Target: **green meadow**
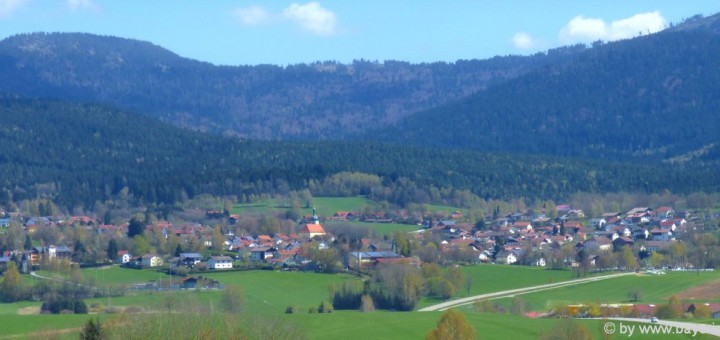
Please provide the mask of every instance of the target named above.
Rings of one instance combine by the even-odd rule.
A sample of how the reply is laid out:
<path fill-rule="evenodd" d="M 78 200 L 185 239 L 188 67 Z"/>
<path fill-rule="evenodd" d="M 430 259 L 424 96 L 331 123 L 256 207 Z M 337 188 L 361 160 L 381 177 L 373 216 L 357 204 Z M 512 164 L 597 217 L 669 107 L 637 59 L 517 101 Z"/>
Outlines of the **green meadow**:
<path fill-rule="evenodd" d="M 378 236 L 391 235 L 397 231 L 405 231 L 410 232 L 418 230 L 421 226 L 410 224 L 386 223 L 369 223 L 361 222 L 339 221 L 327 221 L 322 223 L 325 226 L 336 224 L 340 224 L 353 226 L 364 227 L 372 229 Z"/>
<path fill-rule="evenodd" d="M 376 203 L 362 196 L 357 197 L 314 197 L 314 205 L 318 215 L 322 218 L 329 218 L 339 211 L 362 211 L 368 206 L 373 207 Z M 355 226 L 359 226 L 371 228 L 380 236 L 389 235 L 397 231 L 414 231 L 418 229 L 418 225 L 391 223 L 367 223 L 355 221 L 347 221 L 337 222 L 328 220 L 322 224 L 342 223 Z M 284 211 L 288 209 L 289 202 L 276 201 L 271 199 L 253 203 L 239 204 L 234 204 L 231 213 L 250 212 Z M 430 207 L 430 211 L 441 211 L 452 212 L 458 210 L 458 208 L 434 205 Z M 307 215 L 312 214 L 312 207 L 304 207 L 300 209 L 303 215 Z"/>
<path fill-rule="evenodd" d="M 376 206 L 374 202 L 364 197 L 314 197 L 314 204 L 319 216 L 326 217 L 332 217 L 337 211 L 361 211 L 365 209 L 365 207 L 371 207 Z M 312 207 L 301 209 L 304 214 L 312 214 Z"/>
<path fill-rule="evenodd" d="M 234 285 L 243 287 L 246 298 L 246 309 L 254 313 L 271 314 L 283 314 L 287 306 L 298 306 L 305 312 L 311 307 L 318 306 L 322 301 L 330 301 L 329 287 L 333 284 L 356 278 L 345 274 L 324 274 L 284 271 L 246 271 L 244 272 L 222 272 L 204 273 L 203 276 L 214 279 L 225 285 Z"/>
<path fill-rule="evenodd" d="M 361 211 L 367 206 L 375 206 L 374 202 L 362 196 L 356 197 L 317 197 L 313 198 L 313 206 L 307 207 L 302 203 L 301 210 L 302 214 L 311 214 L 314 205 L 318 214 L 323 217 L 330 217 L 339 211 Z M 286 210 L 290 208 L 290 201 L 278 201 L 270 199 L 250 203 L 234 204 L 231 213 L 258 212 L 263 212 L 275 210 Z"/>
<path fill-rule="evenodd" d="M 234 204 L 230 212 L 231 214 L 235 214 L 255 212 L 266 212 L 272 210 L 278 210 L 281 208 L 275 205 L 275 200 L 269 199 L 271 200 L 264 200 L 251 203 Z"/>
<path fill-rule="evenodd" d="M 720 279 L 720 272 L 669 272 L 665 275 L 653 275 L 641 274 L 623 277 L 548 290 L 540 292 L 520 295 L 528 304 L 531 310 L 541 311 L 546 310 L 559 303 L 573 304 L 587 302 L 612 303 L 627 303 L 631 302 L 628 294 L 631 290 L 638 289 L 642 292 L 642 298 L 636 303 L 647 304 L 651 303 L 658 304 L 666 303 L 669 296 L 701 284 Z M 509 303 L 509 299 L 501 299 L 502 303 Z"/>
<path fill-rule="evenodd" d="M 353 311 L 335 311 L 329 314 L 308 314 L 308 309 L 329 298 L 329 285 L 347 280 L 357 280 L 354 276 L 343 274 L 337 275 L 279 271 L 258 271 L 208 272 L 197 274 L 220 281 L 223 285 L 235 285 L 243 287 L 246 301 L 244 313 L 266 317 L 276 317 L 295 324 L 311 339 L 413 339 L 422 338 L 435 326 L 443 312 L 401 312 L 379 311 L 368 313 Z M 579 302 L 602 298 L 609 302 L 626 301 L 628 288 L 643 286 L 644 301 L 659 301 L 667 296 L 692 286 L 720 278 L 719 272 L 701 273 L 669 273 L 664 276 L 638 275 L 523 295 L 533 309 L 544 309 L 549 301 Z M 462 268 L 466 275 L 472 278 L 471 295 L 567 280 L 575 278 L 571 271 L 556 271 L 530 267 L 491 265 L 477 265 Z M 40 306 L 40 302 L 21 302 L 13 304 L 0 304 L 0 338 L 19 337 L 44 338 L 44 335 L 30 335 L 35 332 L 56 329 L 71 329 L 67 333 L 54 338 L 77 338 L 77 331 L 91 315 L 18 315 L 18 311 Z M 467 306 L 459 307 L 482 339 L 535 339 L 552 328 L 558 319 L 529 319 L 507 314 L 478 313 Z M 105 306 L 122 307 L 135 306 L 147 310 L 162 310 L 168 306 L 203 305 L 211 311 L 219 311 L 221 291 L 192 290 L 171 292 L 130 292 L 121 297 L 86 299 L 87 304 L 99 303 Z M 157 279 L 157 273 L 150 271 L 126 269 L 115 266 L 107 269 L 83 269 L 84 275 L 92 278 L 105 272 L 105 278 L 126 282 L 145 282 Z M 578 320 L 589 327 L 595 338 L 602 339 L 603 320 Z M 299 306 L 299 312 L 295 314 L 284 314 L 287 306 Z M 426 299 L 420 302 L 422 306 L 440 302 Z M 639 339 L 660 339 L 659 335 L 644 337 L 637 335 Z M 100 314 L 105 320 L 117 316 Z M 465 297 L 468 293 L 462 290 L 457 297 Z M 686 338 L 678 335 L 671 339 Z M 170 278 L 162 274 L 161 279 Z"/>
<path fill-rule="evenodd" d="M 464 297 L 482 294 L 511 289 L 526 287 L 570 280 L 576 278 L 572 271 L 566 270 L 550 270 L 538 267 L 500 265 L 492 264 L 479 264 L 475 265 L 461 267 L 466 276 L 471 282 L 469 295 L 465 287 L 464 287 L 457 292 L 457 297 Z M 436 298 L 424 298 L 418 306 L 421 308 L 446 301 Z"/>
<path fill-rule="evenodd" d="M 463 209 L 455 207 L 442 205 L 438 205 L 428 204 L 427 207 L 428 207 L 428 211 L 433 213 L 442 212 L 446 213 L 448 216 L 454 212 L 456 211 L 460 211 L 464 214 L 467 214 L 467 209 Z"/>

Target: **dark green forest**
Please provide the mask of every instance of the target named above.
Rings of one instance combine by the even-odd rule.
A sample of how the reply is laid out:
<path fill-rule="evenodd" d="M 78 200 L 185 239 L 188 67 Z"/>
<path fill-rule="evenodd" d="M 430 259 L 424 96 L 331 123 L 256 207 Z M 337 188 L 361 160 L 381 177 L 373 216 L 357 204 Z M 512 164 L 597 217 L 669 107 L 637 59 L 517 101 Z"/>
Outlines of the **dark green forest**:
<path fill-rule="evenodd" d="M 579 192 L 595 193 L 628 192 L 655 193 L 666 189 L 673 193 L 718 192 L 720 185 L 720 114 L 720 60 L 720 15 L 707 18 L 698 17 L 659 33 L 616 42 L 562 47 L 534 55 L 423 64 L 358 60 L 349 65 L 330 61 L 296 65 L 218 66 L 184 58 L 148 42 L 78 33 L 20 34 L 0 41 L 0 163 L 0 204 L 44 197 L 68 206 L 87 205 L 121 195 L 131 196 L 137 203 L 174 203 L 202 193 L 221 195 L 283 194 L 300 189 L 323 190 L 339 176 L 349 181 L 376 176 L 357 188 L 329 190 L 332 195 L 361 194 L 400 205 L 442 201 L 460 205 L 471 195 L 487 199 L 531 198 L 561 200 Z"/>
<path fill-rule="evenodd" d="M 148 42 L 78 33 L 22 34 L 0 41 L 0 90 L 32 98 L 54 98 L 72 101 L 107 103 L 164 120 L 178 126 L 221 135 L 274 140 L 362 140 L 470 150 L 596 158 L 623 161 L 716 164 L 720 156 L 718 97 L 720 77 L 718 16 L 706 18 L 696 18 L 659 33 L 616 42 L 568 46 L 529 56 L 506 56 L 483 60 L 461 60 L 451 63 L 412 64 L 399 61 L 356 61 L 348 65 L 330 61 L 294 65 L 222 66 L 186 59 Z"/>
<path fill-rule="evenodd" d="M 218 66 L 184 58 L 151 43 L 128 39 L 80 33 L 34 33 L 13 36 L 0 41 L 0 90 L 35 98 L 57 98 L 71 101 L 104 102 L 162 119 L 176 125 L 213 133 L 258 139 L 307 140 L 337 138 L 351 133 L 384 126 L 417 112 L 464 97 L 488 86 L 514 77 L 551 62 L 552 57 L 501 57 L 485 60 L 462 60 L 452 63 L 412 64 L 400 61 L 378 61 L 359 60 L 347 65 L 331 61 L 283 66 L 268 65 L 248 66 Z"/>
<path fill-rule="evenodd" d="M 575 54 L 576 61 L 567 65 L 560 73 L 554 68 L 541 68 L 478 93 L 465 99 L 411 116 L 394 127 L 369 133 L 365 139 L 407 143 L 422 146 L 490 151 L 513 152 L 658 163 L 663 162 L 717 165 L 720 158 L 720 60 L 720 37 L 715 30 L 682 30 L 678 29 L 607 44 L 600 42 Z"/>
<path fill-rule="evenodd" d="M 656 167 L 544 156 L 487 153 L 419 148 L 376 143 L 332 142 L 282 142 L 239 140 L 184 130 L 145 116 L 104 105 L 71 103 L 59 101 L 22 99 L 7 95 L 0 102 L 0 169 L 0 204 L 24 199 L 49 198 L 67 206 L 88 205 L 122 194 L 134 196 L 138 203 L 173 203 L 201 193 L 228 195 L 280 193 L 312 187 L 338 172 L 352 172 L 378 175 L 380 180 L 377 188 L 364 188 L 348 194 L 362 194 L 401 205 L 413 202 L 429 202 L 432 198 L 429 190 L 442 190 L 456 196 L 458 191 L 468 191 L 484 198 L 512 198 L 521 197 L 559 200 L 577 192 L 657 192 L 667 189 L 674 193 L 686 193 L 698 191 L 717 191 L 720 180 L 718 171 L 681 168 L 661 165 Z"/>

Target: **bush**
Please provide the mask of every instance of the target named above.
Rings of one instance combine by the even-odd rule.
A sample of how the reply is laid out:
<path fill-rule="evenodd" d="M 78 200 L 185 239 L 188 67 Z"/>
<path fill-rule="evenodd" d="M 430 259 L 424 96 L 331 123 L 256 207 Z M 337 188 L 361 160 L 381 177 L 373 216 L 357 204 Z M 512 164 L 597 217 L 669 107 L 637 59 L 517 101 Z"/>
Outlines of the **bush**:
<path fill-rule="evenodd" d="M 221 295 L 221 305 L 222 309 L 226 312 L 235 314 L 239 313 L 243 310 L 245 303 L 245 296 L 244 291 L 242 287 L 234 286 L 226 286 Z"/>
<path fill-rule="evenodd" d="M 700 319 L 707 319 L 711 318 L 712 313 L 709 307 L 703 304 L 700 304 L 696 306 L 694 313 L 694 317 Z"/>
<path fill-rule="evenodd" d="M 473 306 L 476 311 L 484 313 L 491 313 L 495 311 L 495 309 L 492 303 L 489 299 L 483 299 L 473 303 Z"/>
<path fill-rule="evenodd" d="M 322 301 L 324 302 L 321 302 L 318 308 L 318 313 L 330 313 L 333 311 L 333 307 L 331 303 L 327 301 Z"/>
<path fill-rule="evenodd" d="M 360 300 L 364 290 L 363 283 L 359 281 L 349 280 L 335 285 L 331 286 L 332 304 L 334 308 L 339 310 L 344 309 L 358 309 L 360 306 L 361 300 Z"/>
<path fill-rule="evenodd" d="M 287 314 L 295 314 L 299 312 L 300 311 L 300 307 L 298 306 L 287 306 L 285 312 Z"/>
<path fill-rule="evenodd" d="M 361 304 L 360 311 L 363 312 L 374 312 L 375 308 L 374 303 L 371 296 L 366 294 L 361 297 Z"/>
<path fill-rule="evenodd" d="M 99 319 L 94 320 L 90 318 L 86 323 L 80 335 L 80 340 L 97 340 L 104 339 L 105 337 L 104 331 L 101 323 Z"/>
<path fill-rule="evenodd" d="M 141 313 L 145 310 L 142 307 L 138 306 L 129 306 L 124 309 L 125 314 L 126 313 Z"/>
<path fill-rule="evenodd" d="M 116 314 L 121 312 L 121 310 L 119 308 L 115 307 L 109 307 L 104 310 L 104 312 L 107 314 Z"/>
<path fill-rule="evenodd" d="M 455 295 L 455 288 L 452 282 L 445 278 L 441 277 L 432 277 L 426 281 L 429 296 L 438 297 L 446 300 L 449 299 Z"/>
<path fill-rule="evenodd" d="M 87 314 L 88 310 L 87 306 L 83 300 L 74 298 L 58 297 L 53 296 L 44 301 L 41 307 L 41 311 L 47 311 L 52 314 L 61 314 L 65 310 L 70 311 L 70 313 L 79 314 Z"/>
<path fill-rule="evenodd" d="M 310 307 L 308 311 L 311 314 L 316 313 L 318 312 L 318 308 L 316 307 Z"/>
<path fill-rule="evenodd" d="M 175 275 L 184 277 L 188 275 L 189 271 L 186 267 L 179 266 L 177 267 L 171 267 L 169 270 L 171 275 Z"/>

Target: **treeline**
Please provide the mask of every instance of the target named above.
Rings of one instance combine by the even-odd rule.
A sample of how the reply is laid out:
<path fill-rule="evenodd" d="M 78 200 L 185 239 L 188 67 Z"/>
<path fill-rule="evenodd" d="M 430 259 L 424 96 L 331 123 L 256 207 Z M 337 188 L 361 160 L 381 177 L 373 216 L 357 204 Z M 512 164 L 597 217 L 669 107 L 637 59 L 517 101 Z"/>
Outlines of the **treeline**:
<path fill-rule="evenodd" d="M 468 290 L 472 284 L 459 267 L 452 267 L 445 270 L 435 264 L 429 263 L 423 264 L 422 268 L 402 262 L 379 265 L 377 269 L 372 272 L 372 277 L 366 281 L 347 281 L 331 286 L 331 296 L 333 307 L 337 309 L 369 311 L 376 308 L 389 310 L 408 311 L 414 310 L 419 300 L 425 296 L 439 297 L 445 299 L 455 296 L 456 292 L 466 287 Z"/>
<path fill-rule="evenodd" d="M 510 199 L 518 197 L 561 200 L 577 192 L 599 193 L 628 191 L 650 193 L 666 189 L 679 194 L 699 191 L 718 192 L 720 173 L 711 169 L 611 163 L 580 159 L 426 149 L 373 143 L 329 142 L 268 142 L 228 139 L 176 128 L 143 116 L 100 105 L 6 98 L 0 100 L 0 115 L 4 118 L 0 130 L 0 205 L 29 200 L 45 199 L 44 211 L 56 209 L 49 202 L 67 207 L 91 207 L 96 203 L 119 197 L 146 205 L 158 204 L 171 205 L 202 194 L 246 196 L 268 194 L 286 195 L 293 190 L 309 189 L 315 193 L 331 195 L 365 194 L 379 201 L 386 201 L 402 206 L 412 203 L 440 202 L 469 207 L 477 199 Z"/>

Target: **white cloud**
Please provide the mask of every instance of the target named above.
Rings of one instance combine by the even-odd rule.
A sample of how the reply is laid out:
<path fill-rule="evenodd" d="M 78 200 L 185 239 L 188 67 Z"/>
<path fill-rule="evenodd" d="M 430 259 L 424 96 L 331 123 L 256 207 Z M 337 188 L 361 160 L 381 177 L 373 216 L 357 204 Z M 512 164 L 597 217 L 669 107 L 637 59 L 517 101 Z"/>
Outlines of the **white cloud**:
<path fill-rule="evenodd" d="M 328 36 L 336 34 L 337 28 L 337 20 L 334 13 L 324 8 L 318 2 L 311 2 L 305 5 L 301 5 L 294 3 L 284 9 L 282 14 L 284 18 L 295 21 L 299 24 L 302 29 L 315 34 Z"/>
<path fill-rule="evenodd" d="M 94 11 L 98 11 L 100 10 L 100 6 L 93 2 L 93 0 L 67 0 L 67 4 L 71 11 L 75 12 L 80 11 L 87 11 L 85 10 Z"/>
<path fill-rule="evenodd" d="M 268 12 L 263 8 L 259 6 L 251 6 L 253 7 L 235 9 L 234 15 L 241 21 L 243 25 L 250 26 L 256 26 L 265 23 L 269 20 L 270 16 Z"/>
<path fill-rule="evenodd" d="M 586 18 L 582 16 L 578 16 L 574 18 L 559 32 L 559 41 L 564 44 L 581 43 L 587 43 L 599 40 L 610 41 L 631 38 L 640 34 L 654 33 L 663 30 L 667 25 L 667 20 L 657 11 L 653 12 L 641 13 L 628 18 L 606 23 L 603 19 L 597 18 Z"/>
<path fill-rule="evenodd" d="M 644 34 L 649 34 L 658 32 L 666 28 L 668 24 L 667 20 L 658 12 L 645 13 L 634 15 L 633 17 L 616 21 L 611 23 L 612 33 L 616 36 L 615 40 L 620 39 L 628 38 L 638 34 L 640 31 Z"/>
<path fill-rule="evenodd" d="M 516 48 L 521 49 L 530 49 L 534 47 L 535 43 L 533 39 L 528 33 L 522 32 L 517 32 L 513 37 L 513 44 Z"/>
<path fill-rule="evenodd" d="M 9 16 L 18 9 L 25 5 L 27 2 L 27 0 L 0 0 L 0 18 L 8 17 Z"/>

